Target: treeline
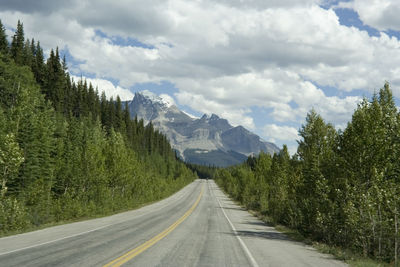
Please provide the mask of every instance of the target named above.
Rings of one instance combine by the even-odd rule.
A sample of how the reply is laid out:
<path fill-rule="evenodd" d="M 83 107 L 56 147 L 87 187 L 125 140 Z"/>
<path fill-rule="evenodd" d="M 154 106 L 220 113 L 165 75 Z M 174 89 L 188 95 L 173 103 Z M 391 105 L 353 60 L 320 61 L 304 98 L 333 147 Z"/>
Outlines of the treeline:
<path fill-rule="evenodd" d="M 195 164 L 191 163 L 186 163 L 186 166 L 194 172 L 196 173 L 199 178 L 204 179 L 211 179 L 216 176 L 215 175 L 215 174 L 220 167 Z"/>
<path fill-rule="evenodd" d="M 359 252 L 371 257 L 390 262 L 397 261 L 399 251 L 400 183 L 400 115 L 395 105 L 388 82 L 378 93 L 374 95 L 371 101 L 365 99 L 359 104 L 345 130 L 338 131 L 313 110 L 307 115 L 306 122 L 299 131 L 298 152 L 291 158 L 285 145 L 280 153 L 273 156 L 262 154 L 255 158 L 251 157 L 243 165 L 217 171 L 216 181 L 232 196 L 250 209 L 256 210 L 268 215 L 273 222 L 283 224 L 298 230 L 312 239 Z"/>
<path fill-rule="evenodd" d="M 104 92 L 100 97 L 96 88 L 82 80 L 76 82 L 70 79 L 65 58 L 61 60 L 57 49 L 50 52 L 49 58 L 45 61 L 40 43 L 33 40 L 25 40 L 22 23 L 18 22 L 17 29 L 10 45 L 7 40 L 4 27 L 0 22 L 0 196 L 0 234 L 23 229 L 47 223 L 89 216 L 106 214 L 135 207 L 143 203 L 159 199 L 168 195 L 192 181 L 196 176 L 176 156 L 165 136 L 153 128 L 151 124 L 144 126 L 143 121 L 130 118 L 127 107 L 123 107 L 119 98 L 107 100 Z"/>

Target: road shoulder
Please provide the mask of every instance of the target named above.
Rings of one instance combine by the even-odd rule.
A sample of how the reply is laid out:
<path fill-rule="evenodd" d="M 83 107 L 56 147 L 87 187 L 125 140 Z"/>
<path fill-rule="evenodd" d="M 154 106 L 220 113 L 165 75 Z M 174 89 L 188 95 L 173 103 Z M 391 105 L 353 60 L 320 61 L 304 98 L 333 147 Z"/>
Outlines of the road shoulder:
<path fill-rule="evenodd" d="M 232 234 L 237 235 L 241 238 L 259 266 L 348 266 L 343 262 L 336 260 L 332 255 L 320 253 L 310 246 L 300 242 L 294 241 L 281 232 L 277 231 L 274 227 L 268 226 L 263 222 L 235 203 L 212 181 L 210 184 L 211 189 L 221 205 L 234 227 L 236 231 L 232 231 Z"/>

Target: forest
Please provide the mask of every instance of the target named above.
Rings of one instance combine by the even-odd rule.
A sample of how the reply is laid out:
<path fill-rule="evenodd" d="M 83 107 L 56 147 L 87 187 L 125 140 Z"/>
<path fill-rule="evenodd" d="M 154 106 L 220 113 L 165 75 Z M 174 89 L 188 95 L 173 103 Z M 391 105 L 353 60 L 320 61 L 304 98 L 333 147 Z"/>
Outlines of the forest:
<path fill-rule="evenodd" d="M 262 154 L 249 158 L 242 164 L 228 168 L 213 168 L 183 163 L 176 155 L 165 136 L 152 127 L 151 123 L 145 126 L 142 120 L 132 119 L 120 98 L 110 99 L 84 80 L 75 81 L 71 79 L 65 57 L 61 58 L 58 48 L 51 50 L 46 60 L 39 41 L 25 39 L 23 25 L 20 21 L 9 44 L 5 29 L 0 20 L 0 235 L 5 235 L 47 224 L 105 215 L 129 209 L 166 197 L 197 178 L 197 173 L 202 177 L 212 176 L 225 191 L 247 208 L 268 216 L 273 222 L 288 226 L 315 240 L 361 253 L 366 256 L 389 262 L 398 262 L 399 245 L 400 185 L 400 114 L 395 104 L 388 82 L 370 99 L 365 99 L 359 104 L 346 128 L 339 131 L 313 110 L 308 113 L 304 125 L 300 128 L 297 154 L 290 156 L 285 145 L 279 154 Z"/>
<path fill-rule="evenodd" d="M 359 104 L 346 128 L 338 131 L 313 110 L 308 113 L 305 124 L 300 128 L 297 153 L 291 158 L 285 145 L 280 153 L 272 156 L 265 154 L 249 158 L 244 164 L 227 169 L 219 169 L 215 175 L 217 183 L 229 194 L 248 208 L 267 215 L 273 222 L 288 226 L 315 240 L 361 253 L 365 256 L 398 264 L 399 243 L 400 175 L 400 114 L 395 104 L 389 84 L 387 83 L 370 100 L 365 99 Z"/>
<path fill-rule="evenodd" d="M 0 20 L 0 236 L 37 227 L 46 224 L 104 215 L 137 207 L 145 203 L 157 200 L 173 193 L 192 181 L 197 177 L 176 155 L 165 136 L 153 128 L 151 124 L 145 126 L 142 120 L 131 119 L 127 108 L 121 104 L 120 98 L 108 100 L 103 92 L 100 96 L 98 90 L 84 80 L 73 81 L 70 76 L 65 58 L 61 59 L 58 49 L 52 50 L 46 60 L 40 44 L 33 39 L 25 39 L 23 25 L 20 21 L 10 44 L 8 41 L 5 29 Z"/>

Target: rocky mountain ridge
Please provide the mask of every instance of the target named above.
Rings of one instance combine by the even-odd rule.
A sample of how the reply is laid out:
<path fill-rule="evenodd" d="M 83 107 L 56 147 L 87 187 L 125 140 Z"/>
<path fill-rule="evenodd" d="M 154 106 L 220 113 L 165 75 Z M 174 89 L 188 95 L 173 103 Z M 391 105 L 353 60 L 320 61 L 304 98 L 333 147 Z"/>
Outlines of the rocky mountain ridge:
<path fill-rule="evenodd" d="M 143 119 L 145 124 L 151 121 L 155 128 L 164 133 L 170 141 L 173 148 L 177 150 L 180 156 L 185 160 L 192 163 L 211 165 L 224 166 L 234 165 L 243 161 L 250 155 L 255 155 L 262 151 L 272 154 L 275 152 L 279 152 L 279 148 L 273 143 L 263 141 L 260 137 L 241 126 L 232 127 L 226 119 L 221 118 L 215 114 L 209 115 L 204 115 L 200 118 L 195 118 L 182 111 L 172 103 L 147 91 L 136 93 L 133 100 L 128 102 L 128 106 L 131 116 L 139 119 Z"/>

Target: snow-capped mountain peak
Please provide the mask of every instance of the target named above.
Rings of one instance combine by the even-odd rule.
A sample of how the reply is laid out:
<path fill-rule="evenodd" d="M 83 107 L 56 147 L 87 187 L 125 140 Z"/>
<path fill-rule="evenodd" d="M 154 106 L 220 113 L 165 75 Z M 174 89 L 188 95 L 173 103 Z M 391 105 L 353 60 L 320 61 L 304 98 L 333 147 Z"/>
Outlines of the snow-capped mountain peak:
<path fill-rule="evenodd" d="M 199 118 L 194 118 L 179 109 L 174 103 L 173 99 L 167 95 L 161 95 L 159 96 L 147 90 L 135 94 L 133 100 L 128 102 L 129 111 L 132 117 L 136 116 L 144 121 L 145 125 L 151 121 L 154 127 L 158 129 L 166 135 L 170 142 L 173 148 L 177 150 L 182 158 L 193 163 L 221 166 L 226 166 L 239 163 L 245 160 L 248 155 L 258 154 L 261 151 L 270 153 L 279 152 L 279 148 L 272 143 L 261 141 L 260 137 L 250 132 L 241 126 L 234 127 L 225 119 L 221 118 L 215 114 L 206 114 Z"/>
<path fill-rule="evenodd" d="M 153 103 L 157 103 L 168 108 L 169 108 L 176 104 L 175 103 L 173 99 L 170 96 L 163 94 L 159 96 L 153 93 L 148 90 L 144 90 L 137 93 L 149 100 Z"/>

